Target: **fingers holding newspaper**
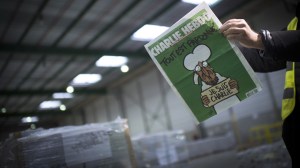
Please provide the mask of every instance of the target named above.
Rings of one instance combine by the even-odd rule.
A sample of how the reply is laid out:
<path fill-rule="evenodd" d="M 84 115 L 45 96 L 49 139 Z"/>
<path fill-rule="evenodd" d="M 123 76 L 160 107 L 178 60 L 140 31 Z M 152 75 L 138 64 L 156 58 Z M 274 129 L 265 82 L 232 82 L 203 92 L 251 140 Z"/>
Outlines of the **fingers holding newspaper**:
<path fill-rule="evenodd" d="M 220 27 L 220 32 L 229 40 L 235 41 L 239 42 L 242 46 L 249 48 L 264 49 L 260 34 L 259 34 L 252 30 L 250 26 L 248 24 L 244 19 L 231 19 L 227 21 Z"/>

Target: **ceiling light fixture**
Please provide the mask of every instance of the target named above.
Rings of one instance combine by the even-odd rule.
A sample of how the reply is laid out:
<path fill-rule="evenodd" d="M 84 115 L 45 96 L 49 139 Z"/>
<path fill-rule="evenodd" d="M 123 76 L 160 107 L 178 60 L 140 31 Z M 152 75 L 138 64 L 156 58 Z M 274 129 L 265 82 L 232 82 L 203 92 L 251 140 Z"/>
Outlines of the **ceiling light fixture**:
<path fill-rule="evenodd" d="M 129 71 L 129 67 L 126 65 L 122 65 L 124 66 L 121 66 L 120 70 L 121 68 L 121 72 L 125 73 Z"/>
<path fill-rule="evenodd" d="M 72 80 L 71 85 L 76 86 L 88 86 L 93 84 L 96 83 L 102 79 L 101 75 L 99 74 L 80 74 L 78 75 Z"/>
<path fill-rule="evenodd" d="M 160 35 L 168 29 L 170 27 L 155 25 L 146 24 L 134 33 L 131 37 L 132 40 L 143 41 L 150 41 L 154 39 Z"/>
<path fill-rule="evenodd" d="M 7 111 L 6 108 L 1 108 L 1 112 L 4 113 L 8 112 Z"/>
<path fill-rule="evenodd" d="M 197 5 L 204 1 L 205 2 L 210 6 L 212 6 L 216 4 L 222 0 L 182 0 L 182 2 L 193 4 Z"/>
<path fill-rule="evenodd" d="M 66 106 L 63 104 L 61 104 L 59 108 L 60 108 L 61 111 L 65 111 L 66 110 Z"/>
<path fill-rule="evenodd" d="M 52 100 L 50 101 L 43 101 L 39 106 L 40 109 L 53 109 L 57 108 L 61 105 L 61 101 L 57 100 Z"/>
<path fill-rule="evenodd" d="M 36 125 L 35 124 L 31 124 L 30 127 L 32 129 L 36 129 Z"/>
<path fill-rule="evenodd" d="M 73 93 L 74 91 L 74 87 L 72 86 L 68 86 L 66 89 L 67 93 Z"/>
<path fill-rule="evenodd" d="M 29 123 L 38 122 L 39 121 L 38 117 L 34 116 L 30 117 L 24 117 L 20 120 L 22 120 L 22 123 Z"/>
<path fill-rule="evenodd" d="M 101 67 L 119 67 L 127 63 L 128 62 L 128 58 L 124 56 L 115 56 L 105 55 L 103 56 L 99 59 L 96 61 L 96 66 Z"/>
<path fill-rule="evenodd" d="M 59 92 L 57 93 L 53 93 L 52 97 L 55 99 L 70 99 L 74 97 L 75 96 L 71 93 L 63 92 Z"/>

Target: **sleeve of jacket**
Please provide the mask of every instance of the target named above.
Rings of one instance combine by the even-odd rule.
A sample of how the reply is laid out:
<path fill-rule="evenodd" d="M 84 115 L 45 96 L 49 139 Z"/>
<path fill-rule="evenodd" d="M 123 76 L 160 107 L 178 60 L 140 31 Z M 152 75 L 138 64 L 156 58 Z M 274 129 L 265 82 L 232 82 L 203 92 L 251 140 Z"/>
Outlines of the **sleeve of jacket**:
<path fill-rule="evenodd" d="M 299 62 L 300 60 L 300 30 L 293 30 L 289 31 L 278 31 L 270 32 L 270 38 L 264 37 L 262 40 L 265 47 L 265 51 L 264 56 L 267 57 L 271 57 L 275 59 L 289 61 Z"/>
<path fill-rule="evenodd" d="M 277 59 L 272 58 L 274 57 L 269 57 L 261 56 L 260 51 L 260 50 L 242 47 L 243 46 L 238 46 L 241 51 L 252 68 L 255 72 L 271 72 L 279 70 L 286 68 L 286 61 Z"/>

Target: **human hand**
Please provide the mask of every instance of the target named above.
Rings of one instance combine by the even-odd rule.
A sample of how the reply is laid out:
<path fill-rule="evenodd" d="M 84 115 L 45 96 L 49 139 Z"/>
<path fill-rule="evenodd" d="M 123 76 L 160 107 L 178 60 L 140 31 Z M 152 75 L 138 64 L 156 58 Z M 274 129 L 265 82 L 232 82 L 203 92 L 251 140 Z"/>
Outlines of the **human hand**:
<path fill-rule="evenodd" d="M 224 34 L 225 37 L 229 40 L 233 40 L 237 41 L 243 46 L 249 48 L 264 49 L 264 46 L 261 39 L 260 35 L 251 29 L 251 28 L 248 24 L 244 19 L 231 19 L 227 21 L 220 27 L 220 32 Z"/>
<path fill-rule="evenodd" d="M 209 107 L 208 106 L 210 102 L 210 101 L 207 95 L 203 95 L 201 98 L 203 103 L 205 107 Z"/>
<path fill-rule="evenodd" d="M 230 89 L 237 89 L 238 91 L 238 84 L 236 80 L 232 80 L 232 79 L 228 82 Z"/>

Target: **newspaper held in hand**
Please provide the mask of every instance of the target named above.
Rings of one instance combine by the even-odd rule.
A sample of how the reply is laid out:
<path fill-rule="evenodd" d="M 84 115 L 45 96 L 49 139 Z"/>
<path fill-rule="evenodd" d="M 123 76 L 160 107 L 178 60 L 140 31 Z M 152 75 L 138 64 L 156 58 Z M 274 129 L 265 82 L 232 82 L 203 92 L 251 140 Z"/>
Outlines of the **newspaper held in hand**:
<path fill-rule="evenodd" d="M 155 39 L 146 44 L 145 47 L 150 56 L 171 87 L 178 95 L 182 99 L 184 103 L 193 114 L 197 122 L 203 121 L 229 108 L 261 90 L 261 85 L 254 72 L 238 48 L 224 37 L 219 31 L 221 23 L 207 4 L 204 2 L 197 6 L 191 11 L 173 25 L 165 32 Z"/>

